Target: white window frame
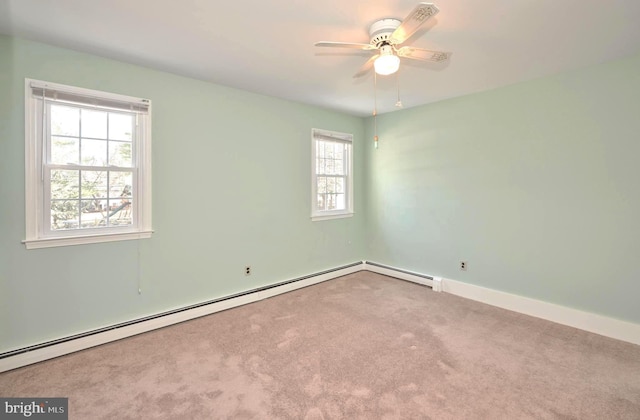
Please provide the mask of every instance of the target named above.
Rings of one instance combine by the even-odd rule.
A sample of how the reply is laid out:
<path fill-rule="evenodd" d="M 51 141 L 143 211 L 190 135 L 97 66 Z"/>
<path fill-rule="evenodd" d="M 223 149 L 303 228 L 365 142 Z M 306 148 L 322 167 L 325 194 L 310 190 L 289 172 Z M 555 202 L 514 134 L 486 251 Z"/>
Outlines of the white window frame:
<path fill-rule="evenodd" d="M 152 235 L 151 218 L 152 193 L 151 174 L 151 101 L 144 99 L 31 79 L 25 79 L 25 184 L 26 238 L 23 242 L 27 249 L 32 249 L 148 238 Z M 77 106 L 106 110 L 136 112 L 136 132 L 132 153 L 132 166 L 126 170 L 132 172 L 133 181 L 132 212 L 133 218 L 132 225 L 52 231 L 48 196 L 50 188 L 45 186 L 47 170 L 50 137 L 48 132 L 49 120 L 46 111 L 53 102 L 64 102 Z M 118 171 L 118 167 L 108 167 L 112 170 Z"/>
<path fill-rule="evenodd" d="M 353 135 L 351 134 L 318 129 L 312 129 L 311 144 L 311 158 L 312 162 L 311 167 L 311 221 L 317 221 L 341 218 L 352 217 L 354 212 L 353 173 Z M 324 210 L 318 209 L 317 202 L 317 177 L 318 177 L 316 165 L 317 161 L 317 140 L 331 141 L 348 145 L 346 149 L 347 156 L 345 160 L 345 175 L 346 179 L 345 204 L 345 209 L 341 210 Z"/>

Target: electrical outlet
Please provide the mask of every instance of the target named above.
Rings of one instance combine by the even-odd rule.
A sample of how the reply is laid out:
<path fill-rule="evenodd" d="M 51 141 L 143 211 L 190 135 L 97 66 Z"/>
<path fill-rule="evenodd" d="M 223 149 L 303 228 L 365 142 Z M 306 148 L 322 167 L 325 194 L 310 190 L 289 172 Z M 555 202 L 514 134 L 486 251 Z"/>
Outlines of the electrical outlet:
<path fill-rule="evenodd" d="M 459 266 L 461 271 L 467 271 L 468 265 L 469 264 L 465 261 L 460 261 L 460 266 Z"/>
<path fill-rule="evenodd" d="M 246 266 L 245 269 L 245 275 L 247 276 L 251 275 L 251 266 Z"/>

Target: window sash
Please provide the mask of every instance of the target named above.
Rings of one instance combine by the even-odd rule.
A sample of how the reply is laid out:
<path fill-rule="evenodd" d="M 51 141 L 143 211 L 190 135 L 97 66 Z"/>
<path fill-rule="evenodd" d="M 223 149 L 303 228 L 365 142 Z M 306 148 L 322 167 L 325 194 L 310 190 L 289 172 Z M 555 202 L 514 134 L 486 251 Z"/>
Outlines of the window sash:
<path fill-rule="evenodd" d="M 45 173 L 43 189 L 43 237 L 62 236 L 68 236 L 82 234 L 98 234 L 102 232 L 115 230 L 119 231 L 128 230 L 137 230 L 139 225 L 139 194 L 137 194 L 137 169 L 126 168 L 122 169 L 64 165 L 45 165 L 44 169 Z M 77 189 L 77 194 L 66 198 L 53 198 L 52 191 L 51 173 L 56 170 L 78 171 Z M 78 217 L 68 223 L 72 223 L 77 220 L 79 226 L 75 227 L 54 229 L 52 225 L 52 206 L 54 202 L 74 202 L 78 211 Z M 106 172 L 106 183 L 107 187 L 105 196 L 89 197 L 83 195 L 82 171 L 87 172 Z M 110 181 L 111 173 L 127 173 L 132 175 L 132 191 L 131 195 L 122 196 L 122 191 L 111 194 Z M 82 227 L 83 218 L 82 206 L 83 202 L 90 202 L 102 204 L 106 207 L 99 212 L 102 219 L 97 221 L 97 217 L 92 218 L 99 223 L 91 227 Z M 117 215 L 122 216 L 121 210 L 127 210 L 124 206 L 117 212 L 113 211 L 118 207 L 124 204 L 124 200 L 129 202 L 129 211 L 131 215 L 131 223 L 119 225 L 112 222 L 112 218 Z M 87 213 L 86 219 L 91 219 Z"/>
<path fill-rule="evenodd" d="M 323 139 L 321 140 L 316 139 L 315 142 L 316 152 L 315 167 L 316 175 L 333 175 L 348 176 L 350 171 L 349 167 L 351 143 L 335 142 Z M 333 157 L 327 155 L 326 151 L 326 147 L 328 144 L 333 146 L 340 145 L 342 149 L 341 151 L 342 159 Z M 342 167 L 341 171 L 336 170 L 335 163 L 341 162 Z M 320 145 L 324 144 L 325 150 L 323 154 L 319 153 Z M 328 171 L 329 162 L 333 163 L 334 167 L 333 171 Z"/>
<path fill-rule="evenodd" d="M 133 123 L 131 136 L 131 140 L 127 141 L 119 139 L 112 139 L 109 134 L 104 138 L 86 136 L 79 130 L 78 135 L 53 134 L 51 126 L 52 106 L 58 104 L 54 101 L 45 100 L 45 113 L 42 117 L 44 126 L 44 134 L 42 138 L 42 145 L 44 152 L 42 160 L 42 165 L 75 166 L 80 167 L 111 168 L 130 169 L 139 167 L 138 154 L 139 156 L 138 140 L 143 134 L 138 119 L 138 114 L 133 112 L 92 107 L 85 104 L 64 103 L 64 106 L 81 110 L 92 111 L 96 110 L 113 114 L 131 115 L 133 119 Z M 79 153 L 81 154 L 83 146 L 81 142 L 94 140 L 106 142 L 107 148 L 107 157 L 110 153 L 108 147 L 109 143 L 131 143 L 131 166 L 120 166 L 109 164 L 109 158 L 106 165 L 86 165 L 69 163 L 61 164 L 54 164 L 52 155 L 53 151 L 52 141 L 53 137 L 61 138 L 76 139 L 80 142 L 79 147 Z M 80 155 L 77 162 L 81 162 L 81 157 Z M 82 118 L 78 121 L 82 124 Z"/>
<path fill-rule="evenodd" d="M 316 210 L 320 212 L 342 211 L 346 211 L 348 207 L 349 192 L 348 185 L 348 177 L 344 175 L 320 175 L 316 177 L 316 195 L 318 204 L 322 200 L 323 205 L 316 204 Z M 328 184 L 328 179 L 342 180 L 342 191 L 339 191 L 335 187 L 331 192 L 326 184 L 323 192 L 320 187 L 320 178 L 325 178 L 325 182 Z M 332 200 L 335 200 L 335 208 L 327 208 Z M 342 205 L 338 206 L 341 201 L 342 201 Z M 338 199 L 342 196 L 343 200 Z"/>
<path fill-rule="evenodd" d="M 43 191 L 42 225 L 42 237 L 63 236 L 104 232 L 112 230 L 138 229 L 139 198 L 137 150 L 139 134 L 136 114 L 131 111 L 116 110 L 120 113 L 130 115 L 134 118 L 131 136 L 131 167 L 121 167 L 108 164 L 109 158 L 109 143 L 112 142 L 108 131 L 108 118 L 105 122 L 106 133 L 105 138 L 99 138 L 98 141 L 105 141 L 106 165 L 87 165 L 70 163 L 62 164 L 52 164 L 53 143 L 53 137 L 65 137 L 78 140 L 78 161 L 81 162 L 83 143 L 87 140 L 91 141 L 94 137 L 84 137 L 81 128 L 83 124 L 82 110 L 92 111 L 97 110 L 110 113 L 114 112 L 113 108 L 96 107 L 82 103 L 73 103 L 65 100 L 64 106 L 80 110 L 78 135 L 54 136 L 52 132 L 52 105 L 60 103 L 45 98 L 43 122 L 45 134 L 42 138 L 44 151 L 42 166 Z M 106 197 L 100 197 L 101 204 L 106 201 L 106 215 L 102 215 L 104 224 L 99 224 L 93 227 L 83 227 L 82 218 L 82 203 L 91 199 L 82 195 L 83 185 L 82 172 L 105 172 L 107 179 L 107 186 Z M 118 226 L 111 223 L 112 203 L 123 197 L 110 196 L 110 178 L 112 173 L 130 173 L 132 178 L 130 203 L 131 223 Z M 78 171 L 78 190 L 77 197 L 71 197 L 64 199 L 53 199 L 52 194 L 53 183 L 51 175 L 54 170 Z M 77 227 L 61 228 L 54 228 L 52 220 L 52 207 L 56 202 L 75 203 L 78 216 L 69 221 L 70 227 L 77 220 Z"/>

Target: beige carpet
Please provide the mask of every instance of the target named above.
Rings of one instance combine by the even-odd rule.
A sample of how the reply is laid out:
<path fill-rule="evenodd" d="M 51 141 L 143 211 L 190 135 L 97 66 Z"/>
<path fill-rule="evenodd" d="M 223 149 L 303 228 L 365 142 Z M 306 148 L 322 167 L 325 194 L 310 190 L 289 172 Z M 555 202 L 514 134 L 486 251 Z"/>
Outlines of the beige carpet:
<path fill-rule="evenodd" d="M 640 419 L 640 347 L 445 294 L 432 292 L 429 288 L 367 272 L 361 272 L 266 300 L 13 371 L 0 374 L 0 397 L 69 397 L 70 419 L 430 419 Z"/>

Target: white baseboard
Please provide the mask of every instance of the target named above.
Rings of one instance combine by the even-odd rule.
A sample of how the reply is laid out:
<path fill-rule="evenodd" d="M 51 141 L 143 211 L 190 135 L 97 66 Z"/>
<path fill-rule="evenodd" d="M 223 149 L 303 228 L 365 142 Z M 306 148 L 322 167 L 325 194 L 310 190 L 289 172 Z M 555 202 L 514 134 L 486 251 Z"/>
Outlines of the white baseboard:
<path fill-rule="evenodd" d="M 525 297 L 449 279 L 442 278 L 442 291 L 505 309 L 539 318 L 627 342 L 640 345 L 640 325 L 633 323 L 575 309 L 547 302 Z"/>
<path fill-rule="evenodd" d="M 407 271 L 393 267 L 365 261 L 363 269 L 392 277 L 430 286 L 436 292 L 441 291 L 516 312 L 550 321 L 627 342 L 640 345 L 640 324 L 633 323 L 538 300 L 458 281 L 424 274 Z M 433 280 L 425 279 L 430 276 Z"/>
<path fill-rule="evenodd" d="M 298 280 L 253 292 L 248 294 L 161 316 L 129 325 L 51 345 L 0 359 L 0 372 L 7 371 L 121 339 L 247 304 L 363 270 L 374 272 L 396 278 L 432 287 L 434 291 L 441 291 L 495 306 L 620 340 L 640 345 L 640 325 L 562 306 L 449 279 L 431 276 L 364 261 L 360 264 L 356 264 L 345 268 L 332 270 Z"/>
<path fill-rule="evenodd" d="M 430 276 L 397 268 L 365 261 L 363 263 L 363 269 L 369 271 L 404 280 L 428 286 L 434 288 L 434 281 Z"/>
<path fill-rule="evenodd" d="M 0 359 L 0 372 L 7 371 L 107 343 L 168 326 L 250 303 L 322 282 L 338 277 L 357 272 L 362 270 L 364 264 L 357 264 L 341 269 L 331 270 L 296 281 L 260 290 L 240 296 L 169 314 L 155 318 L 70 340 L 7 357 Z"/>

